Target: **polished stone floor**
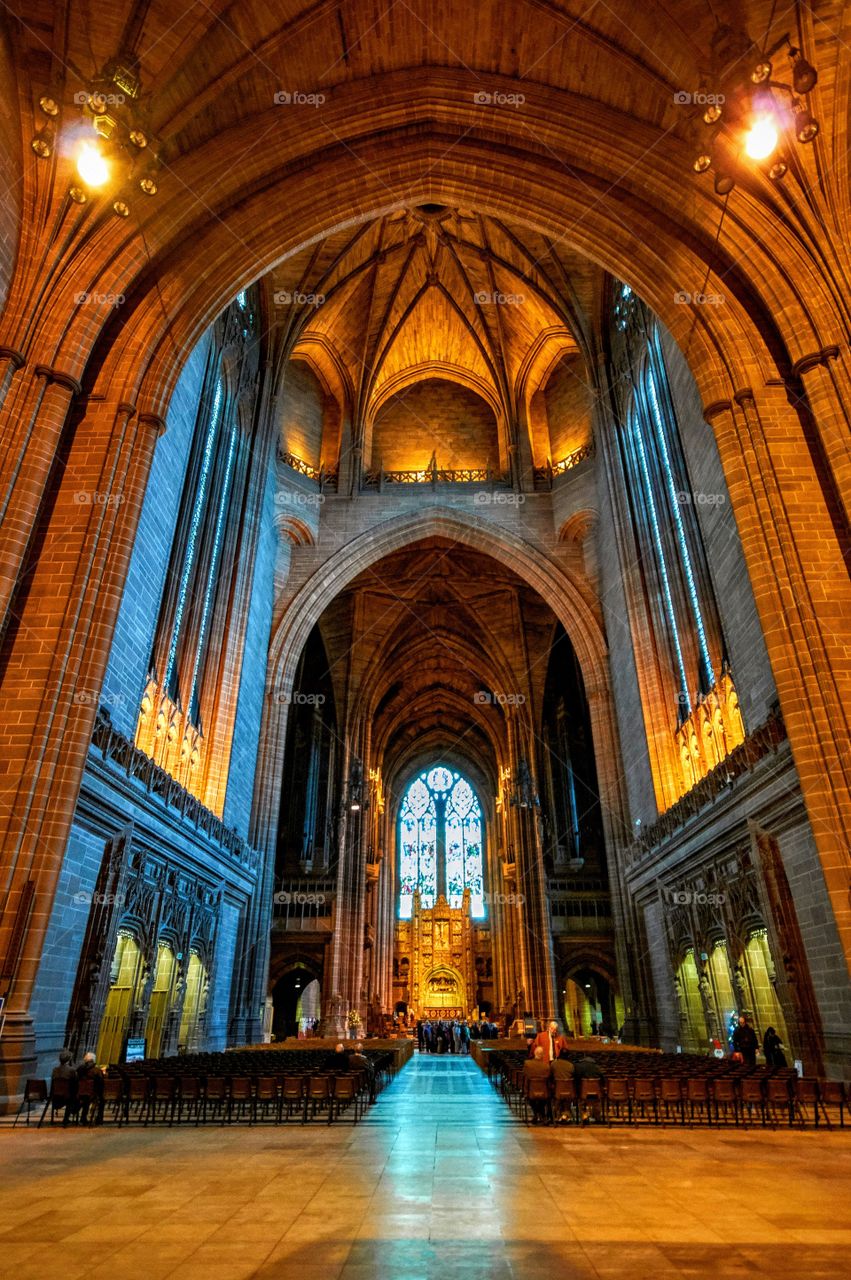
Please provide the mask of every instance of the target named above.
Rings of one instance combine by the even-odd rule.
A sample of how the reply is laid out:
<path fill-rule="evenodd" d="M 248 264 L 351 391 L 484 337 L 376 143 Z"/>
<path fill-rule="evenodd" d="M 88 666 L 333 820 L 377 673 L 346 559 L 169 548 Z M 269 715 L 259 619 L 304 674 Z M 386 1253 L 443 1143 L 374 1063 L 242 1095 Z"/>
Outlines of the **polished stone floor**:
<path fill-rule="evenodd" d="M 566 1280 L 765 1276 L 778 1280 L 851 1276 L 851 1130 L 830 1133 L 710 1132 L 701 1130 L 529 1129 L 517 1123 L 469 1059 L 414 1057 L 362 1124 L 181 1129 L 0 1130 L 0 1277 L 4 1280 L 261 1280 L 373 1280 L 505 1280 L 549 1276 Z"/>

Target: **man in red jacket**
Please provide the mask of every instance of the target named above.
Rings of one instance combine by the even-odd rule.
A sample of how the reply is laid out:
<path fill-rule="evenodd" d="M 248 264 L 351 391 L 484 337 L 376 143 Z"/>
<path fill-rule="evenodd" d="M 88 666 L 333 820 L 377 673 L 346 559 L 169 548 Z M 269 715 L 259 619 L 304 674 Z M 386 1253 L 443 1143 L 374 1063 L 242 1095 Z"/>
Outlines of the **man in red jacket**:
<path fill-rule="evenodd" d="M 560 1036 L 557 1021 L 550 1021 L 548 1030 L 539 1032 L 530 1045 L 529 1058 L 533 1057 L 537 1047 L 541 1047 L 543 1051 L 543 1061 L 548 1064 L 556 1061 L 562 1048 L 567 1048 L 567 1043 L 564 1037 Z"/>

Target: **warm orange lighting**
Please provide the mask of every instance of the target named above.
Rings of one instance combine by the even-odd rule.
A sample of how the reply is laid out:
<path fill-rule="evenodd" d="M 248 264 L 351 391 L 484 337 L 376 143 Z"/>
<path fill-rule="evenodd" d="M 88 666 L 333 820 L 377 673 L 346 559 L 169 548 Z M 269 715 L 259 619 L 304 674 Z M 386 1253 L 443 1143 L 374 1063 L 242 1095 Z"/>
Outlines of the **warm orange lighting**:
<path fill-rule="evenodd" d="M 110 170 L 108 162 L 96 142 L 87 140 L 80 144 L 76 163 L 79 176 L 87 186 L 97 188 L 102 186 L 109 180 Z"/>
<path fill-rule="evenodd" d="M 777 125 L 770 116 L 760 116 L 754 120 L 745 140 L 745 151 L 749 158 L 755 160 L 763 160 L 768 158 L 778 146 L 779 136 Z"/>

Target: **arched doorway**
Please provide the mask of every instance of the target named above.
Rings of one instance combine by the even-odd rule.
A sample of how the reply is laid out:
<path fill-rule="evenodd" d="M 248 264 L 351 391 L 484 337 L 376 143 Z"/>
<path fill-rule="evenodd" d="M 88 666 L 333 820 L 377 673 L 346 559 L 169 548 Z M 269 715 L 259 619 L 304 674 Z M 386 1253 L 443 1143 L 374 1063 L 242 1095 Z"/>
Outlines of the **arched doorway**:
<path fill-rule="evenodd" d="M 273 1010 L 272 1033 L 275 1040 L 280 1041 L 298 1034 L 301 1019 L 319 1017 L 321 992 L 318 980 L 303 965 L 297 965 L 278 978 L 272 990 Z"/>
<path fill-rule="evenodd" d="M 165 1032 L 172 999 L 176 970 L 175 954 L 169 942 L 159 942 L 156 965 L 145 1030 L 146 1046 L 146 1057 L 153 1058 L 159 1056 Z"/>
<path fill-rule="evenodd" d="M 186 985 L 177 1047 L 191 1053 L 202 1046 L 208 987 L 208 975 L 206 967 L 197 952 L 193 950 L 190 954 L 187 970 Z"/>
<path fill-rule="evenodd" d="M 115 1064 L 121 1060 L 141 971 L 141 952 L 135 936 L 128 929 L 119 929 L 110 972 L 110 987 L 100 1028 L 96 1052 L 97 1062 L 104 1064 Z"/>
<path fill-rule="evenodd" d="M 565 1025 L 577 1036 L 602 1035 L 616 1035 L 618 1030 L 618 1017 L 612 985 L 608 978 L 592 967 L 586 966 L 571 971 L 564 982 L 562 993 Z"/>

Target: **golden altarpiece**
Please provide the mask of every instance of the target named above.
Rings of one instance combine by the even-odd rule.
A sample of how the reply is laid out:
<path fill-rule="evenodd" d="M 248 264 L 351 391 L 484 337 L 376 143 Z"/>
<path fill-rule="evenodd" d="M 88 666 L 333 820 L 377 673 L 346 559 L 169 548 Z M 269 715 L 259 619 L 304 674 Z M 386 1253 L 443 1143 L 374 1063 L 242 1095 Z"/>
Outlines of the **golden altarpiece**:
<path fill-rule="evenodd" d="M 405 991 L 408 1008 L 422 1018 L 467 1018 L 476 1004 L 477 980 L 475 962 L 475 935 L 471 919 L 470 890 L 465 889 L 461 907 L 452 907 L 443 895 L 438 896 L 433 907 L 422 907 L 420 892 L 415 892 L 411 919 L 396 921 L 396 955 L 399 978 Z"/>

